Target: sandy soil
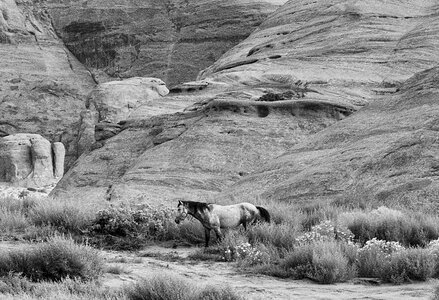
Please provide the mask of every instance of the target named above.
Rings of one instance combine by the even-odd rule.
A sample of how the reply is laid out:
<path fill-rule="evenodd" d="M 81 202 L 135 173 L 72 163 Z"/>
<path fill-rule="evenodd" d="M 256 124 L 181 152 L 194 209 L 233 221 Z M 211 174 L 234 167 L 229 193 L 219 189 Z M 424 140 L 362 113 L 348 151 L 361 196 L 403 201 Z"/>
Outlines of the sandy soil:
<path fill-rule="evenodd" d="M 112 274 L 106 273 L 104 277 L 104 285 L 111 287 L 117 287 L 136 281 L 141 278 L 146 278 L 167 272 L 184 277 L 199 284 L 226 284 L 231 286 L 249 299 L 362 299 L 430 299 L 437 281 L 433 280 L 426 282 L 408 284 L 399 286 L 384 284 L 379 285 L 363 284 L 352 282 L 329 285 L 322 285 L 304 280 L 279 279 L 267 276 L 243 274 L 239 274 L 232 263 L 212 262 L 195 262 L 187 259 L 188 254 L 198 249 L 196 248 L 179 248 L 175 249 L 152 246 L 138 253 L 118 252 L 104 252 L 109 265 L 119 266 L 124 271 L 120 274 Z M 153 257 L 159 252 L 159 256 Z"/>

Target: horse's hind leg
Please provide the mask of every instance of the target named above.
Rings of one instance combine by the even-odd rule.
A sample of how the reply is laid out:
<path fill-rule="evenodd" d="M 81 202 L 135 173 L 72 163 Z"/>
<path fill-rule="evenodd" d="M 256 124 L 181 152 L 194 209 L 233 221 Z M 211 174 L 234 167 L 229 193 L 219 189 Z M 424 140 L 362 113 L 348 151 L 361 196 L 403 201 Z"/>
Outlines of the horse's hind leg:
<path fill-rule="evenodd" d="M 223 238 L 223 234 L 221 232 L 220 228 L 214 228 L 214 230 L 219 241 L 221 241 Z"/>
<path fill-rule="evenodd" d="M 209 243 L 210 237 L 210 229 L 206 228 L 204 228 L 205 232 L 205 247 L 207 248 Z"/>

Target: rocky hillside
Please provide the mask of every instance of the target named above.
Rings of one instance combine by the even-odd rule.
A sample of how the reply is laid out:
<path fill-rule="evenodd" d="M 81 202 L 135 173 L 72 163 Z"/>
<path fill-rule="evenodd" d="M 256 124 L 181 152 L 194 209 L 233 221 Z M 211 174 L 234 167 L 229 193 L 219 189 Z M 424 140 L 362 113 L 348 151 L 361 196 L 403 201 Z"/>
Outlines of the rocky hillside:
<path fill-rule="evenodd" d="M 103 73 L 116 78 L 120 77 L 124 78 L 136 76 L 159 77 L 170 86 L 195 79 L 199 71 L 214 63 L 222 54 L 247 37 L 263 20 L 286 0 L 250 0 L 245 1 L 217 0 L 202 1 L 174 0 L 119 0 L 107 1 L 93 0 L 89 1 L 77 0 L 47 0 L 47 6 L 57 32 L 72 53 L 89 68 L 93 69 L 97 76 Z"/>
<path fill-rule="evenodd" d="M 285 1 L 218 1 L 214 6 L 202 1 L 192 5 L 186 1 L 109 1 L 3 0 L 0 4 L 0 137 L 18 133 L 33 133 L 40 134 L 52 142 L 62 141 L 66 148 L 66 168 L 70 167 L 83 151 L 90 147 L 90 136 L 82 137 L 85 115 L 81 113 L 85 110 L 87 97 L 98 81 L 108 81 L 107 74 L 117 77 L 130 77 L 137 74 L 144 75 L 151 74 L 175 82 L 190 77 L 195 78 L 197 72 L 210 64 L 228 49 L 249 35 L 253 29 L 263 21 L 265 16 Z"/>
<path fill-rule="evenodd" d="M 318 201 L 359 202 L 397 202 L 407 205 L 429 204 L 438 193 L 437 174 L 437 68 L 428 69 L 438 64 L 437 30 L 439 19 L 437 6 L 434 1 L 317 1 L 302 0 L 288 2 L 267 19 L 250 37 L 223 55 L 221 59 L 199 75 L 203 82 L 187 84 L 172 90 L 167 97 L 144 105 L 123 124 L 121 132 L 88 155 L 82 157 L 57 186 L 53 194 L 60 196 L 88 195 L 94 197 L 162 203 L 181 197 L 194 200 L 220 201 L 226 198 L 251 201 L 258 197 L 300 202 Z"/>
<path fill-rule="evenodd" d="M 35 133 L 40 134 L 53 142 L 62 141 L 68 149 L 68 160 L 77 159 L 76 151 L 74 146 L 70 147 L 75 139 L 75 131 L 65 131 L 79 120 L 79 113 L 83 109 L 87 93 L 95 84 L 89 73 L 66 48 L 62 42 L 56 35 L 51 25 L 51 20 L 47 12 L 33 1 L 23 0 L 3 0 L 0 4 L 0 137 L 16 133 Z"/>

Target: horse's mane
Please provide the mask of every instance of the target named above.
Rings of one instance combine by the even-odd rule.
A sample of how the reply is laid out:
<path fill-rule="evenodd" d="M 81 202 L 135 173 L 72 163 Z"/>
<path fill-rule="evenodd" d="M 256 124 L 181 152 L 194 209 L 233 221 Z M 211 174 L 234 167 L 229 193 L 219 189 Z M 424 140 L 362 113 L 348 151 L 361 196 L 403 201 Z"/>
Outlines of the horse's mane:
<path fill-rule="evenodd" d="M 196 211 L 198 210 L 202 210 L 208 208 L 206 209 L 210 208 L 207 206 L 211 203 L 202 202 L 192 201 L 180 201 L 187 204 L 188 204 L 189 209 Z"/>

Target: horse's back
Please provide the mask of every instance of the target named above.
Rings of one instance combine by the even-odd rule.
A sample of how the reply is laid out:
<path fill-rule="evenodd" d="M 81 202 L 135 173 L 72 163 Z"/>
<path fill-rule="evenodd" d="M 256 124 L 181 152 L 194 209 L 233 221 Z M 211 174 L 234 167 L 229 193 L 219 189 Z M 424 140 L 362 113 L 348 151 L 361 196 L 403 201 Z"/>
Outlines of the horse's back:
<path fill-rule="evenodd" d="M 213 217 L 218 217 L 220 224 L 221 228 L 227 228 L 236 227 L 242 224 L 243 218 L 245 211 L 245 207 L 241 204 L 226 205 L 210 204 L 209 207 Z"/>

